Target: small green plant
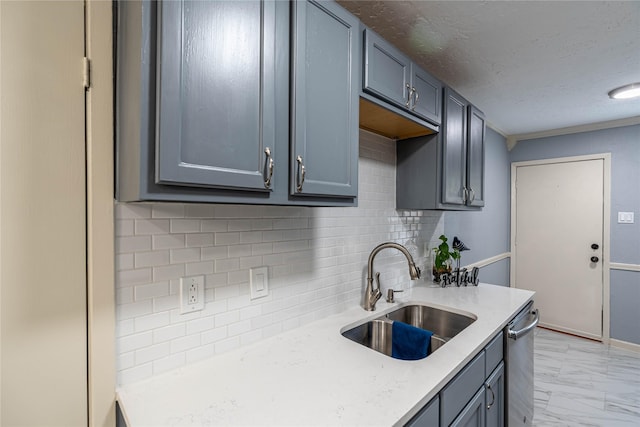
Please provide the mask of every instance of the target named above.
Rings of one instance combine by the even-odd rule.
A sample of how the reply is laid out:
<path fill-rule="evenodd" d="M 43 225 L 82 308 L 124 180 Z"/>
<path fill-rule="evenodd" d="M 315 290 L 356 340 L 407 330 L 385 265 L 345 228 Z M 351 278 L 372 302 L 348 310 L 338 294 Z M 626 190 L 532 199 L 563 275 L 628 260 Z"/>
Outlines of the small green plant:
<path fill-rule="evenodd" d="M 438 238 L 442 241 L 437 247 L 433 249 L 435 255 L 433 269 L 434 281 L 439 282 L 441 273 L 442 274 L 450 273 L 452 261 L 460 258 L 460 252 L 454 248 L 451 252 L 448 244 L 448 240 L 445 235 L 442 235 Z"/>

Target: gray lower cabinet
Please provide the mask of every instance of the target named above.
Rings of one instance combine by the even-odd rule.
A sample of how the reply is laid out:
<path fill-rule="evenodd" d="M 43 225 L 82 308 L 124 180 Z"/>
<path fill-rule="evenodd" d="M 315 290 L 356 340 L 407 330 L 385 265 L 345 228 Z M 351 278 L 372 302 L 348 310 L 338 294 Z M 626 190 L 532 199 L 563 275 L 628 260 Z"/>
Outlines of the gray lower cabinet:
<path fill-rule="evenodd" d="M 460 414 L 451 424 L 452 427 L 485 427 L 485 414 L 484 410 L 485 394 L 484 388 L 481 388 L 474 396 L 470 402 L 468 403 Z"/>
<path fill-rule="evenodd" d="M 452 426 L 461 427 L 504 427 L 505 405 L 505 375 L 503 357 L 503 332 L 501 331 L 448 383 L 439 391 L 438 395 L 429 401 L 405 426 L 410 427 L 422 426 L 427 427 L 448 427 Z"/>
<path fill-rule="evenodd" d="M 501 362 L 495 370 L 485 382 L 485 409 L 486 427 L 504 427 L 505 408 L 504 367 L 504 362 Z"/>
<path fill-rule="evenodd" d="M 391 44 L 370 29 L 364 29 L 364 75 L 363 88 L 364 92 L 389 102 L 411 114 L 427 120 L 434 125 L 439 125 L 441 121 L 441 101 L 442 83 L 414 63 Z"/>
<path fill-rule="evenodd" d="M 359 69 L 361 49 L 359 43 L 359 20 L 333 2 L 295 1 L 293 7 L 292 108 L 291 124 L 292 130 L 290 169 L 290 194 L 298 196 L 320 195 L 349 197 L 357 197 L 359 95 L 360 75 L 353 71 Z"/>
<path fill-rule="evenodd" d="M 445 86 L 443 98 L 443 118 L 440 133 L 397 141 L 397 151 L 396 208 L 403 209 L 476 210 L 484 206 L 484 155 L 485 121 L 483 113 L 458 94 Z"/>
<path fill-rule="evenodd" d="M 256 0 L 252 1 L 183 1 L 117 2 L 116 117 L 117 199 L 121 201 L 167 200 L 186 202 L 237 203 L 324 206 L 354 206 L 357 194 L 358 126 L 358 102 L 360 75 L 360 36 L 358 20 L 333 2 Z M 294 167 L 299 165 L 300 174 L 295 176 Z"/>
<path fill-rule="evenodd" d="M 439 425 L 439 398 L 440 397 L 436 396 L 415 415 L 405 426 L 408 427 L 433 427 Z"/>

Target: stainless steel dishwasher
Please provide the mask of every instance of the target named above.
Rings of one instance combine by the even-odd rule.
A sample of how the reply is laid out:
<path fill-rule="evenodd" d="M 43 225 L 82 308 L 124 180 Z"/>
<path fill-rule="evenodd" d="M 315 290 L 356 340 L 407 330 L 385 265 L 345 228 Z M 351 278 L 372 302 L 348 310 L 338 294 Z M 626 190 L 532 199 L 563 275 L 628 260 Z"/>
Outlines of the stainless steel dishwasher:
<path fill-rule="evenodd" d="M 530 301 L 507 326 L 505 330 L 506 349 L 505 360 L 507 370 L 506 383 L 506 406 L 508 427 L 531 426 L 533 417 L 533 399 L 534 391 L 533 364 L 534 336 L 533 332 L 539 321 L 539 311 L 533 308 L 534 302 Z"/>

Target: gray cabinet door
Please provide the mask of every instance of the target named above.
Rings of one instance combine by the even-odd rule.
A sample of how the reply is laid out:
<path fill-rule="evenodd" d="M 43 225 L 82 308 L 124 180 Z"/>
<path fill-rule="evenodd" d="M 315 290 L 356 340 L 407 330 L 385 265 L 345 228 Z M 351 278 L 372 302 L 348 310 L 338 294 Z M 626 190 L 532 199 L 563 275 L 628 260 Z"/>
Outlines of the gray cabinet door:
<path fill-rule="evenodd" d="M 404 427 L 437 427 L 439 424 L 439 398 L 440 397 L 436 396 L 417 413 Z"/>
<path fill-rule="evenodd" d="M 275 153 L 275 3 L 268 1 L 173 1 L 158 3 L 159 20 L 158 73 L 158 91 L 156 149 L 156 183 L 223 188 L 234 188 L 269 191 L 264 179 L 268 177 L 270 160 L 266 152 L 277 158 L 280 153 Z"/>
<path fill-rule="evenodd" d="M 451 424 L 451 427 L 485 427 L 485 413 L 484 408 L 485 396 L 485 392 L 484 388 L 481 388 L 458 416 Z"/>
<path fill-rule="evenodd" d="M 443 150 L 442 203 L 446 204 L 465 205 L 466 197 L 466 169 L 467 111 L 468 101 L 446 86 L 444 93 L 443 124 L 442 128 Z"/>
<path fill-rule="evenodd" d="M 440 124 L 441 118 L 442 84 L 435 78 L 414 64 L 412 64 L 412 73 L 411 84 L 414 91 L 413 98 L 411 105 L 411 109 L 415 114 L 425 118 L 436 124 Z"/>
<path fill-rule="evenodd" d="M 293 2 L 292 95 L 292 133 L 290 167 L 290 190 L 292 195 L 312 195 L 346 197 L 357 197 L 358 132 L 359 108 L 358 104 L 360 63 L 359 30 L 359 20 L 333 2 L 301 1 Z"/>
<path fill-rule="evenodd" d="M 501 362 L 499 365 L 485 382 L 485 389 L 486 427 L 504 427 L 505 404 L 504 373 L 504 362 Z"/>
<path fill-rule="evenodd" d="M 467 205 L 480 207 L 484 206 L 484 166 L 485 162 L 484 158 L 485 120 L 484 114 L 474 106 L 470 106 L 468 112 L 468 129 L 467 152 L 467 186 L 469 194 Z"/>
<path fill-rule="evenodd" d="M 364 76 L 363 89 L 367 92 L 387 100 L 401 107 L 406 108 L 410 106 L 409 98 L 411 79 L 411 61 L 392 45 L 372 31 L 367 29 L 364 34 Z"/>

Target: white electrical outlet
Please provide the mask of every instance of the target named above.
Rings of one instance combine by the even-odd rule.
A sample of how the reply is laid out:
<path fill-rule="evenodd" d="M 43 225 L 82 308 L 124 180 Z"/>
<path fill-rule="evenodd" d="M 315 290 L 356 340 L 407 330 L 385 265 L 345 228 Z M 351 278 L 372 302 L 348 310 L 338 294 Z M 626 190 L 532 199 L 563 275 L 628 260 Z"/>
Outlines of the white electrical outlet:
<path fill-rule="evenodd" d="M 254 299 L 268 296 L 269 292 L 268 285 L 268 267 L 264 266 L 265 267 L 250 268 L 250 289 L 251 299 Z"/>
<path fill-rule="evenodd" d="M 185 277 L 180 279 L 180 313 L 184 314 L 204 309 L 204 276 L 200 275 L 200 276 Z"/>

